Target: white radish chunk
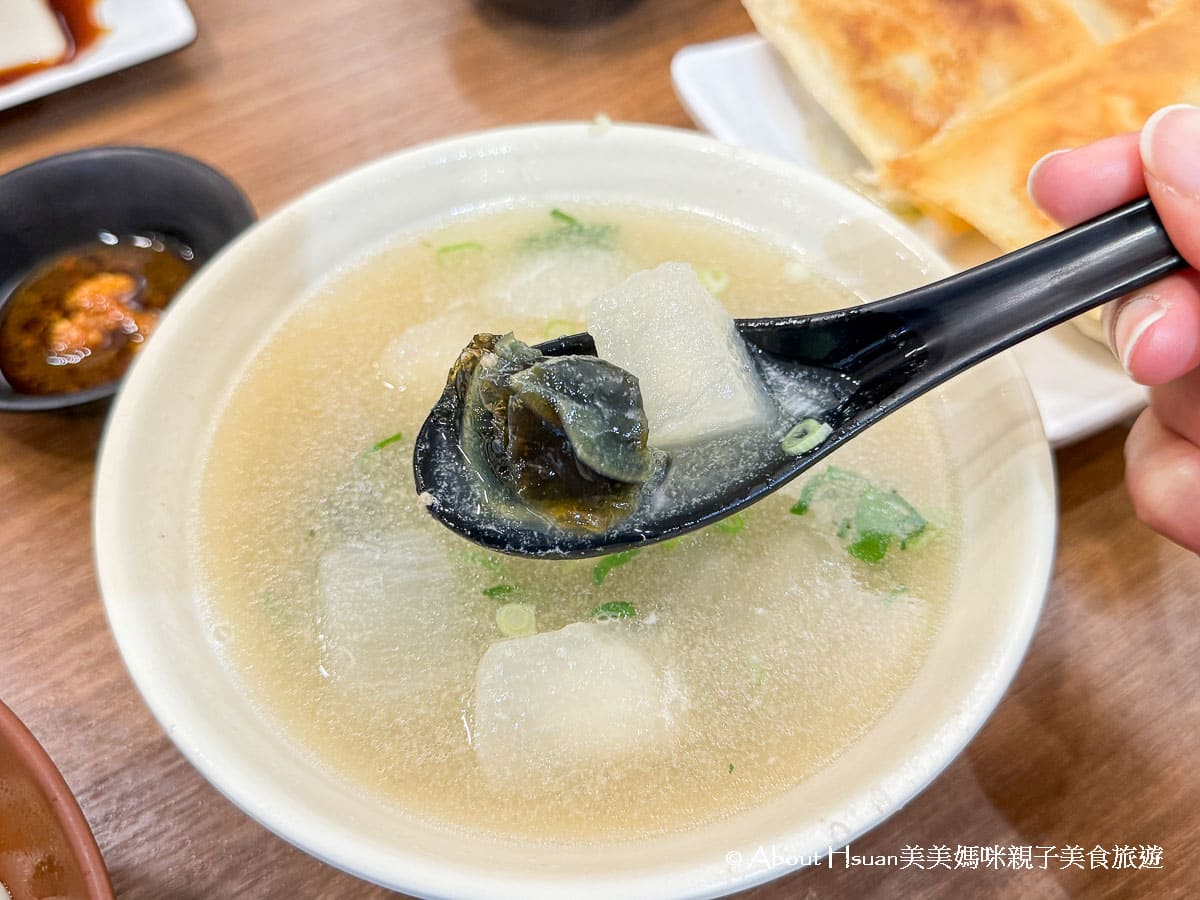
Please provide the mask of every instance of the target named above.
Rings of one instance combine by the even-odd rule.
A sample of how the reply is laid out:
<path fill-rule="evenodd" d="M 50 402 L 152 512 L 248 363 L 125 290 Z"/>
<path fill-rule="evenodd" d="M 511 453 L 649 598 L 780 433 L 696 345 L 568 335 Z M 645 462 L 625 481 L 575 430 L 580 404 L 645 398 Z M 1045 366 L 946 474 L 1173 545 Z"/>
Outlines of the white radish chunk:
<path fill-rule="evenodd" d="M 653 751 L 662 746 L 670 734 L 670 693 L 656 667 L 630 642 L 625 629 L 614 623 L 575 623 L 556 631 L 496 642 L 486 651 L 477 669 L 474 745 L 477 760 L 490 782 L 501 787 L 543 782 L 548 772 L 590 772 L 608 762 Z"/>
<path fill-rule="evenodd" d="M 588 312 L 588 329 L 595 339 L 598 355 L 638 377 L 649 427 L 649 442 L 656 447 L 671 448 L 697 444 L 733 432 L 770 426 L 771 405 L 743 340 L 720 302 L 706 290 L 689 264 L 671 262 L 634 274 L 617 287 L 594 298 Z"/>
<path fill-rule="evenodd" d="M 449 689 L 462 690 L 466 685 L 456 685 L 455 672 L 469 671 L 472 651 L 468 643 L 455 639 L 469 630 L 474 615 L 467 603 L 455 600 L 457 579 L 453 557 L 423 534 L 390 534 L 386 546 L 363 542 L 346 544 L 323 554 L 318 563 L 319 610 L 318 615 L 323 668 L 329 678 L 350 681 L 387 697 L 436 694 Z"/>

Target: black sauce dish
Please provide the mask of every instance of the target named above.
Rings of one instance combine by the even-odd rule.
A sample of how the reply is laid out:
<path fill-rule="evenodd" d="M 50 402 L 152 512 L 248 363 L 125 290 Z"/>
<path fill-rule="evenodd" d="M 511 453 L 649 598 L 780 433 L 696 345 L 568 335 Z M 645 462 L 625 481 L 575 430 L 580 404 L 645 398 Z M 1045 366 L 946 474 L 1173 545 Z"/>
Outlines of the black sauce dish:
<path fill-rule="evenodd" d="M 15 289 L 39 263 L 95 238 L 98 233 L 163 235 L 191 249 L 197 269 L 255 220 L 254 209 L 234 182 L 209 166 L 187 156 L 155 148 L 118 146 L 83 149 L 43 159 L 0 176 L 0 323 Z M 34 394 L 17 392 L 0 373 L 0 411 L 39 411 L 81 406 L 110 398 L 118 389 L 121 377 L 94 387 L 64 393 Z"/>

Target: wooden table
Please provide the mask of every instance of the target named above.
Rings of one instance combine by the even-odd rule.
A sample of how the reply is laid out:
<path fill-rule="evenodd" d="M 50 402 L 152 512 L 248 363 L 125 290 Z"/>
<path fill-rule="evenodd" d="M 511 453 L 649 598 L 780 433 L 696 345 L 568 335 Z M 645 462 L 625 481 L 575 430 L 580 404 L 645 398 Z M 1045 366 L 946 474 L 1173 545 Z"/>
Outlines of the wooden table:
<path fill-rule="evenodd" d="M 1033 858 L 1033 869 L 860 867 L 807 870 L 749 893 L 752 897 L 1181 896 L 1200 882 L 1200 664 L 1200 561 L 1137 524 L 1121 485 L 1123 429 L 1114 428 L 1059 453 L 1061 536 L 1053 585 L 1031 651 L 1005 701 L 962 756 L 907 808 L 853 846 L 855 854 L 904 856 L 904 847 L 922 848 L 928 865 L 933 847 L 1028 846 L 1162 846 L 1162 869 L 1062 867 L 1068 857 Z M 103 142 L 148 143 L 179 149 L 216 165 L 240 182 L 262 214 L 347 168 L 418 141 L 493 125 L 595 116 L 688 126 L 669 83 L 668 62 L 681 46 L 750 31 L 750 22 L 735 0 L 647 0 L 609 24 L 572 32 L 544 30 L 488 14 L 465 0 L 192 0 L 201 37 L 181 53 L 0 114 L 0 172 L 55 152 Z M 127 899 L 381 897 L 386 895 L 293 849 L 238 812 L 187 764 L 150 717 L 121 664 L 106 625 L 92 567 L 89 507 L 94 458 L 103 423 L 97 415 L 0 415 L 0 694 L 42 740 L 76 792 L 107 860 L 118 895 Z"/>

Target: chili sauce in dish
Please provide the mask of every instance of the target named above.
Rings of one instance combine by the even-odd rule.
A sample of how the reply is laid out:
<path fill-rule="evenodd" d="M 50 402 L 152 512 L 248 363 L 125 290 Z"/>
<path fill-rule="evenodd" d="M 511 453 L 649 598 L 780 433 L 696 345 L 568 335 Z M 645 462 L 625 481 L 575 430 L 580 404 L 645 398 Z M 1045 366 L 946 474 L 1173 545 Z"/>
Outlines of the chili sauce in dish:
<path fill-rule="evenodd" d="M 162 311 L 195 270 L 194 254 L 187 245 L 153 234 L 122 236 L 100 231 L 95 241 L 64 251 L 35 268 L 12 292 L 0 323 L 0 372 L 16 392 L 31 394 L 65 393 L 93 388 L 119 378 L 155 328 Z"/>

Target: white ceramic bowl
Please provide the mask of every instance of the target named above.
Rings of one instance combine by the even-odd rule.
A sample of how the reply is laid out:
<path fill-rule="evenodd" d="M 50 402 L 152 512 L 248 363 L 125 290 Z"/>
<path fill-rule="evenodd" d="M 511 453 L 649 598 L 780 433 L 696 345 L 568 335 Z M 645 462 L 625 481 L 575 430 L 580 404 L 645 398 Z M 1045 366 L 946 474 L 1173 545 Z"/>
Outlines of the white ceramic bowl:
<path fill-rule="evenodd" d="M 741 889 L 788 872 L 787 858 L 820 855 L 843 845 L 903 806 L 956 756 L 1000 700 L 1030 640 L 1049 579 L 1055 535 L 1055 489 L 1049 454 L 1029 392 L 1015 364 L 995 359 L 948 385 L 942 393 L 955 464 L 964 487 L 963 576 L 927 661 L 910 688 L 856 746 L 800 786 L 750 811 L 690 832 L 635 843 L 593 847 L 501 846 L 487 839 L 441 834 L 349 794 L 260 717 L 224 667 L 199 607 L 189 560 L 188 506 L 207 430 L 232 382 L 268 335 L 329 273 L 387 237 L 456 215 L 520 202 L 617 201 L 684 209 L 751 226 L 793 244 L 863 295 L 883 296 L 945 274 L 945 264 L 878 208 L 845 189 L 779 162 L 689 133 L 659 128 L 552 125 L 486 132 L 413 148 L 340 177 L 289 205 L 247 232 L 190 282 L 126 382 L 108 426 L 98 471 L 95 500 L 95 546 L 101 586 L 112 629 L 134 680 L 165 730 L 191 762 L 232 801 L 275 833 L 333 865 L 389 887 L 428 897 L 612 898 L 713 896 Z M 754 862 L 760 845 L 777 857 Z"/>

